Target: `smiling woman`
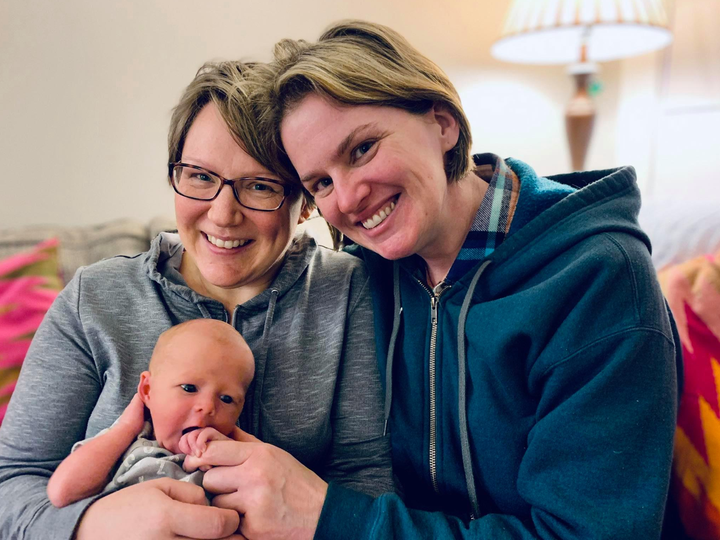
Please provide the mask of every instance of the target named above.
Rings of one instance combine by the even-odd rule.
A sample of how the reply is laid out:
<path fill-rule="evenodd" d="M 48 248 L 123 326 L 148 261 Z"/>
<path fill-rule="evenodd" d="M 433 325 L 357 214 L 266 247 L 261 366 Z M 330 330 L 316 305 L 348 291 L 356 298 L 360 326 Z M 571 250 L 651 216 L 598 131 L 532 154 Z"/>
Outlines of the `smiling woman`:
<path fill-rule="evenodd" d="M 388 440 L 383 434 L 380 381 L 375 356 L 371 303 L 365 266 L 352 256 L 319 248 L 309 236 L 295 233 L 297 225 L 308 217 L 312 204 L 297 187 L 293 171 L 275 163 L 260 142 L 257 114 L 247 96 L 253 93 L 249 76 L 255 67 L 236 62 L 205 65 L 186 90 L 172 117 L 169 139 L 168 180 L 173 187 L 179 234 L 160 234 L 148 252 L 131 258 L 117 257 L 80 269 L 50 308 L 30 347 L 0 435 L 0 538 L 56 537 L 86 539 L 234 538 L 240 519 L 236 502 L 255 473 L 254 465 L 236 465 L 237 457 L 251 450 L 288 461 L 292 452 L 313 492 L 324 492 L 328 480 L 374 495 L 393 489 Z M 239 423 L 244 441 L 213 441 L 207 447 L 232 442 L 233 467 L 217 467 L 205 474 L 205 488 L 214 495 L 215 508 L 206 506 L 206 495 L 202 488 L 166 478 L 134 485 L 98 499 L 90 497 L 59 509 L 48 504 L 45 494 L 49 476 L 75 442 L 93 436 L 113 423 L 131 402 L 159 335 L 176 324 L 195 319 L 215 319 L 229 323 L 248 343 L 256 362 L 255 378 L 246 395 Z M 200 437 L 201 429 L 186 434 L 161 430 L 156 441 L 177 451 L 178 437 Z M 200 382 L 178 377 L 174 389 L 204 400 Z M 209 372 L 217 359 L 201 359 L 190 367 Z M 186 343 L 176 356 L 195 350 L 198 343 Z M 157 402 L 150 391 L 145 402 L 155 412 Z M 194 420 L 180 427 L 204 427 Z M 170 425 L 179 425 L 170 409 Z M 202 353 L 213 354 L 206 342 Z M 223 377 L 234 378 L 225 366 Z"/>
<path fill-rule="evenodd" d="M 264 80 L 263 107 L 277 162 L 291 163 L 327 221 L 356 243 L 348 249 L 369 265 L 378 349 L 385 382 L 384 419 L 392 437 L 394 471 L 403 487 L 404 498 L 391 493 L 375 498 L 331 484 L 326 491 L 306 486 L 301 497 L 272 497 L 245 507 L 243 522 L 255 521 L 258 539 L 291 536 L 294 523 L 313 534 L 292 534 L 293 539 L 377 538 L 612 539 L 659 538 L 668 489 L 679 385 L 680 355 L 676 331 L 655 277 L 647 238 L 638 225 L 639 192 L 632 167 L 542 178 L 525 163 L 488 153 L 470 156 L 470 128 L 452 83 L 440 69 L 392 29 L 363 21 L 343 21 L 332 26 L 314 43 L 284 39 L 275 46 L 273 63 L 258 72 Z M 284 468 L 267 469 L 265 480 L 247 488 L 257 496 L 293 483 L 300 473 L 286 463 Z"/>
<path fill-rule="evenodd" d="M 217 177 L 222 183 L 211 182 L 216 187 L 212 196 L 198 201 L 198 188 L 191 189 L 202 176 L 188 176 L 186 170 L 198 170 L 191 167 L 173 168 L 172 181 L 176 191 L 175 206 L 178 229 L 185 251 L 180 270 L 191 288 L 205 295 L 219 299 L 230 312 L 238 305 L 264 291 L 276 276 L 298 224 L 308 218 L 311 208 L 305 202 L 299 190 L 293 189 L 247 153 L 238 145 L 214 103 L 208 103 L 195 117 L 186 135 L 181 154 L 182 163 L 211 170 L 230 178 L 264 178 L 264 184 L 258 184 L 256 180 L 238 180 L 230 183 L 233 189 L 224 189 L 224 178 Z M 255 187 L 277 183 L 275 202 L 267 208 L 247 209 L 247 202 L 256 201 L 258 197 L 239 196 L 245 189 L 238 184 L 255 181 Z"/>

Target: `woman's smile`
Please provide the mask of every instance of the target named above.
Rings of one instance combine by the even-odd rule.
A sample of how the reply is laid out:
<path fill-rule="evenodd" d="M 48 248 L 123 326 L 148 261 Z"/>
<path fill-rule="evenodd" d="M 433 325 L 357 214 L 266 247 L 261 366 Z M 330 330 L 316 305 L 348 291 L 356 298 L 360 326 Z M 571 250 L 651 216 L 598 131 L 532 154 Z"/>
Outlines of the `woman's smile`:
<path fill-rule="evenodd" d="M 376 213 L 369 218 L 361 221 L 364 228 L 369 230 L 374 229 L 384 222 L 391 214 L 394 210 L 396 206 L 395 200 L 391 200 L 389 204 L 388 204 L 382 208 Z"/>
<path fill-rule="evenodd" d="M 247 239 L 242 239 L 244 240 L 236 239 L 232 240 L 228 239 L 224 239 L 213 236 L 208 233 L 204 233 L 209 242 L 216 247 L 221 248 L 227 251 L 231 250 L 235 248 L 242 247 L 247 245 L 253 240 Z"/>

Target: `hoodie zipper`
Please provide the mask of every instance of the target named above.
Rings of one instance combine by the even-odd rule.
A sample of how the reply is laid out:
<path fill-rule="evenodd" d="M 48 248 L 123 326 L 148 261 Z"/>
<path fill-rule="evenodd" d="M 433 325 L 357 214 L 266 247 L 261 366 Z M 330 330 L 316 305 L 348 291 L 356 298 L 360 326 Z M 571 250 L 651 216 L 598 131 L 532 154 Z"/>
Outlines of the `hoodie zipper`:
<path fill-rule="evenodd" d="M 428 363 L 429 373 L 429 427 L 430 431 L 429 438 L 429 463 L 431 482 L 434 490 L 439 496 L 439 490 L 437 478 L 437 441 L 436 410 L 436 354 L 439 300 L 442 293 L 450 287 L 443 280 L 431 290 L 428 286 L 418 279 L 417 281 L 430 296 L 431 304 L 431 326 L 430 347 Z"/>

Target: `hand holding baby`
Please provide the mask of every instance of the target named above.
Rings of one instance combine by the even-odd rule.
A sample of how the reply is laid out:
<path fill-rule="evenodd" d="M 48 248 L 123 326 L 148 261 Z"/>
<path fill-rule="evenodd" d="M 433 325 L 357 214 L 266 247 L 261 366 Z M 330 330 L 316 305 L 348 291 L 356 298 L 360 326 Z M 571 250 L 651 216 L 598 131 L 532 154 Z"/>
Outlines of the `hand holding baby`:
<path fill-rule="evenodd" d="M 117 421 L 116 426 L 125 428 L 129 432 L 136 434 L 140 433 L 145 423 L 145 406 L 139 394 L 136 393 Z"/>

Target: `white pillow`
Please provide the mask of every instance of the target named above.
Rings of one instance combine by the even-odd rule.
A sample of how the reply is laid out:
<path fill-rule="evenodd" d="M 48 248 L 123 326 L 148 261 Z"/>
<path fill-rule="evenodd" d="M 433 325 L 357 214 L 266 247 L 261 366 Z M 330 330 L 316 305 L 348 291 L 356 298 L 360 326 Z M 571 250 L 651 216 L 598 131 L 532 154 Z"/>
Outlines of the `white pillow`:
<path fill-rule="evenodd" d="M 652 262 L 658 270 L 668 265 L 682 262 L 706 254 L 714 254 L 720 251 L 720 200 L 704 200 L 700 198 L 694 200 L 661 198 L 650 198 L 643 201 L 639 216 L 640 225 L 650 238 L 652 243 Z"/>

